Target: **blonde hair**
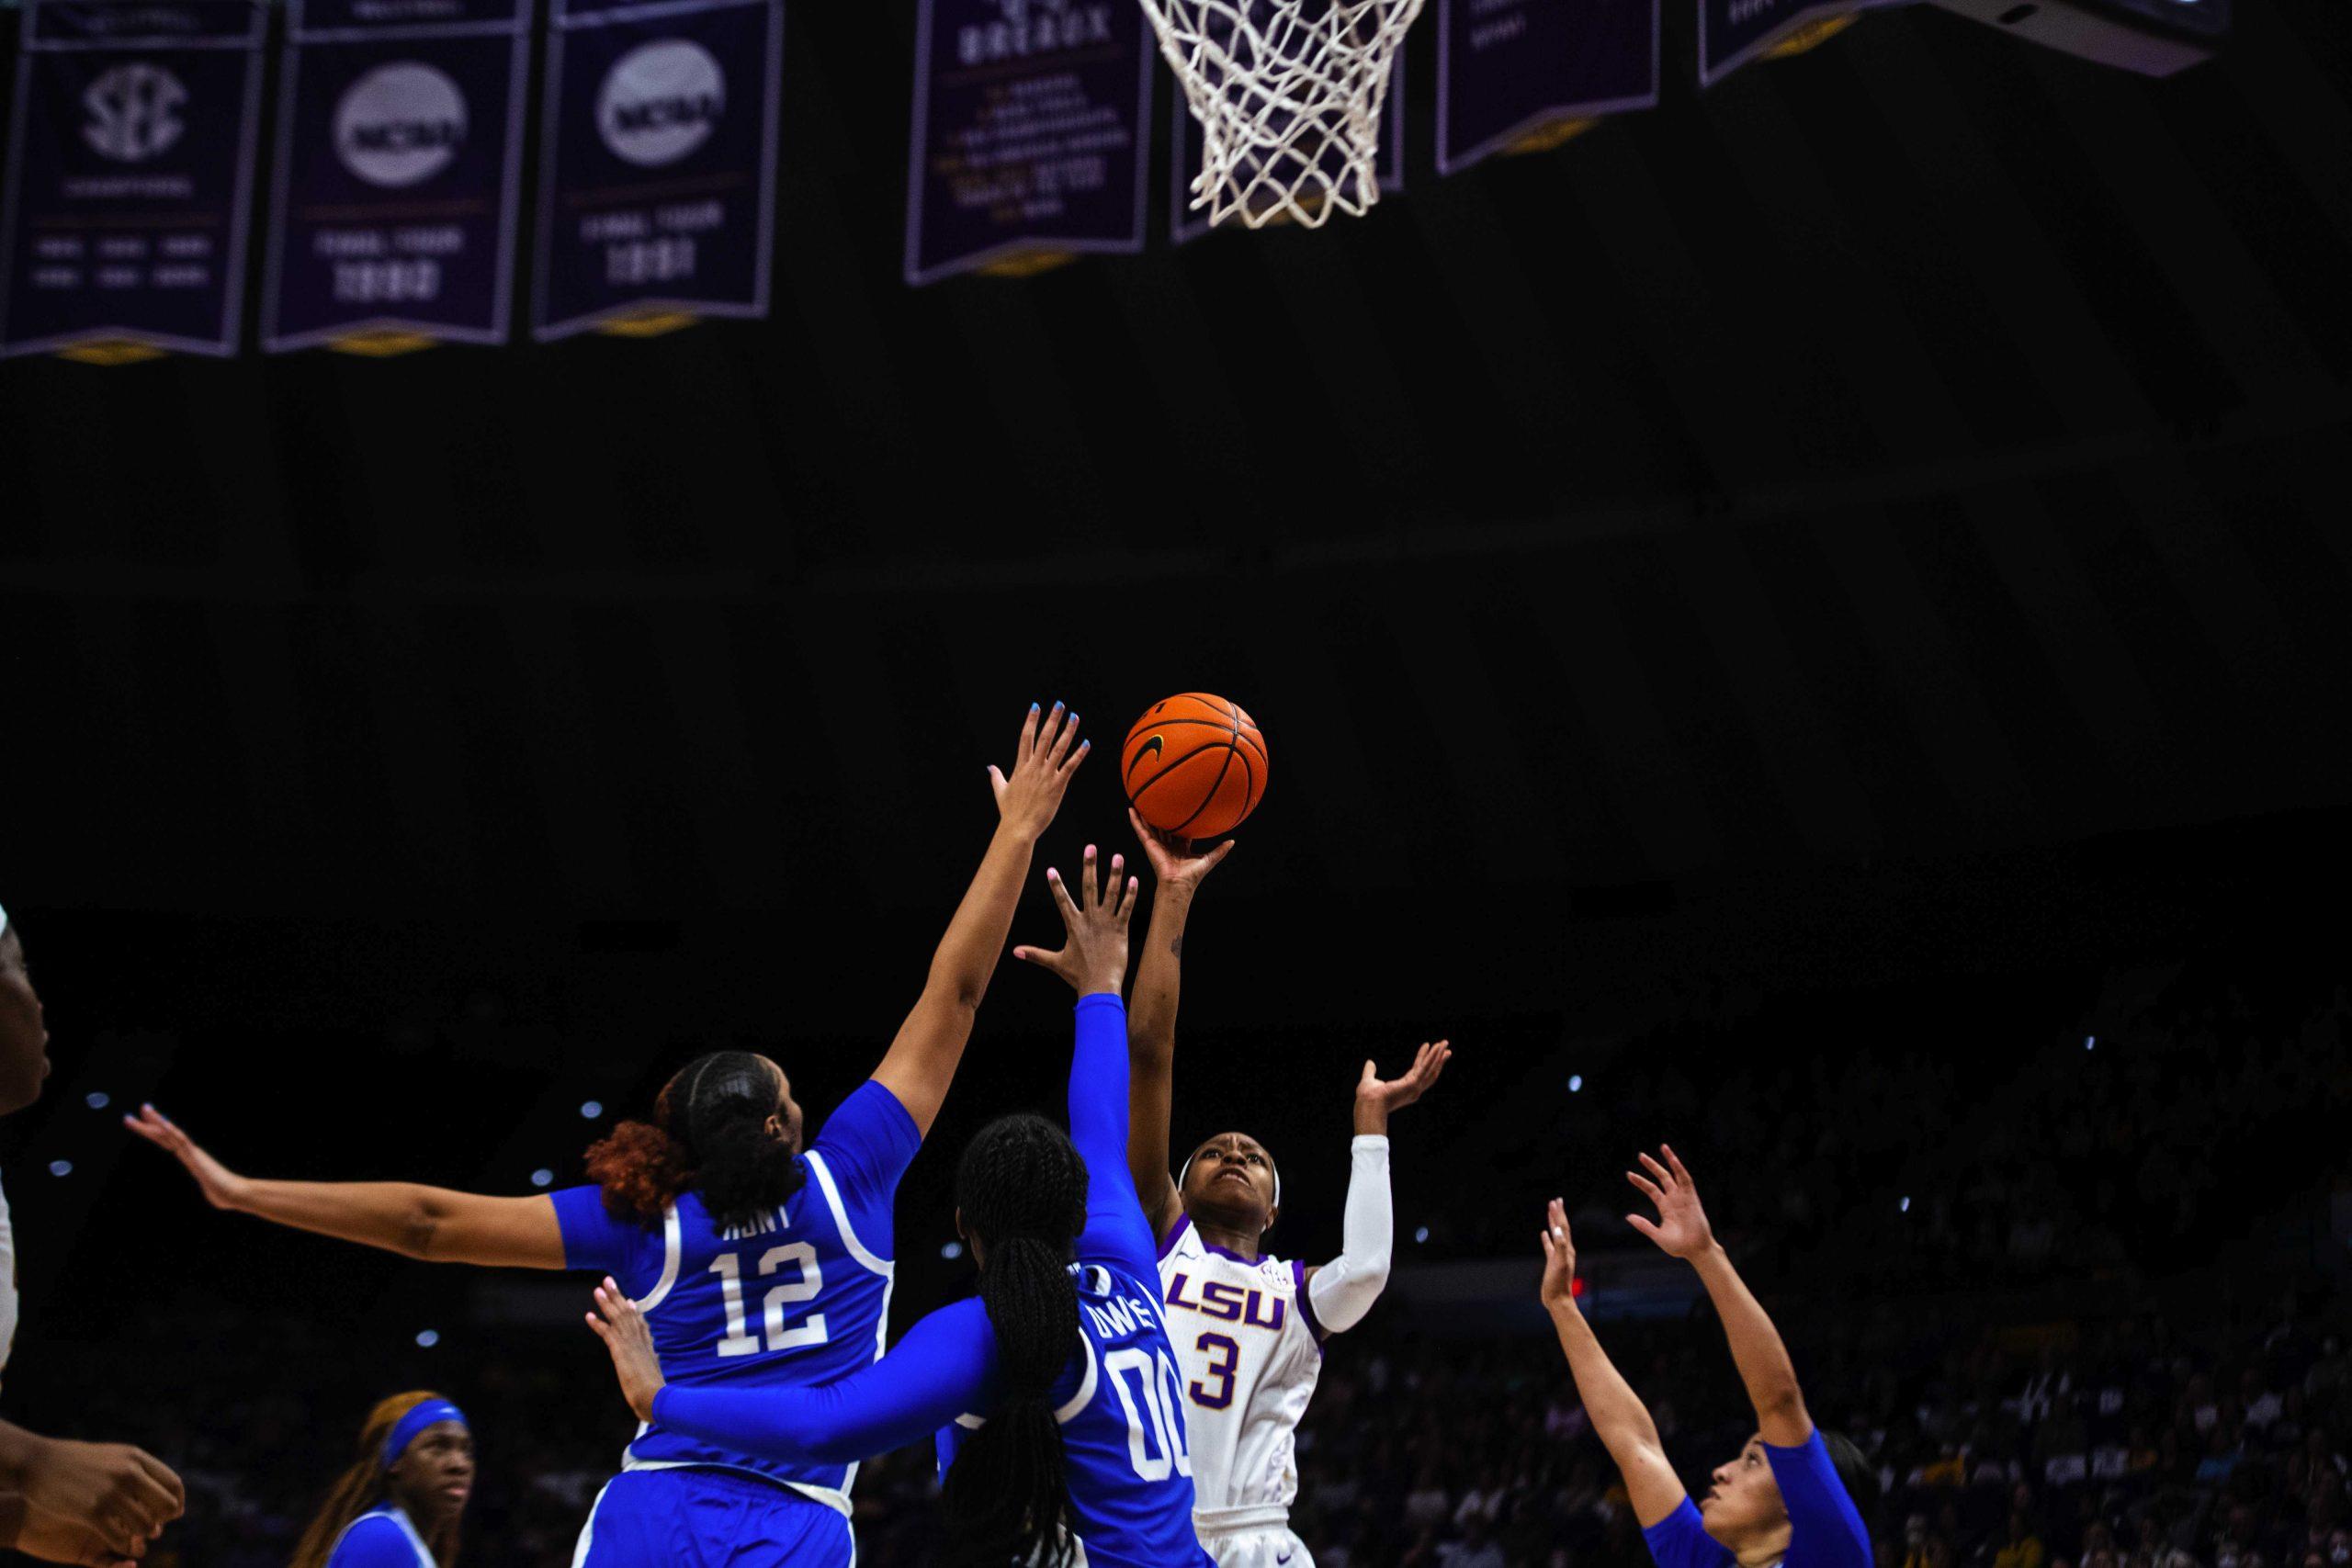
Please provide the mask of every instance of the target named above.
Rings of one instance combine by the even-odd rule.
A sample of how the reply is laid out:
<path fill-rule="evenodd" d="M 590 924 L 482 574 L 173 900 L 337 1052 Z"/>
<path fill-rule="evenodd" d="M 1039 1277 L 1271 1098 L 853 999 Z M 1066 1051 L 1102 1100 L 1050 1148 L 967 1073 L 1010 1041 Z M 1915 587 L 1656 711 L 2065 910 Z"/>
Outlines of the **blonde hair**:
<path fill-rule="evenodd" d="M 372 1408 L 359 1433 L 356 1460 L 335 1481 L 302 1534 L 288 1568 L 324 1568 L 338 1539 L 351 1524 L 386 1498 L 390 1471 L 382 1451 L 398 1422 L 413 1408 L 441 1397 L 429 1391 L 413 1391 L 385 1398 Z M 438 1568 L 453 1568 L 458 1545 L 458 1517 L 453 1514 L 424 1537 Z M 412 1520 L 423 1533 L 425 1521 Z"/>

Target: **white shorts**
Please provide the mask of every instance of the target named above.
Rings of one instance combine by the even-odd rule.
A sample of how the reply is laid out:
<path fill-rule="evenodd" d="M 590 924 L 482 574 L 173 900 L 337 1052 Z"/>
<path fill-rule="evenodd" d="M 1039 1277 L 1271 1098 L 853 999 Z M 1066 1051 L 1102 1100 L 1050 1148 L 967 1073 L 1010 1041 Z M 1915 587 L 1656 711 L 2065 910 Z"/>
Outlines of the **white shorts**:
<path fill-rule="evenodd" d="M 1299 1538 L 1286 1527 L 1243 1529 L 1227 1532 L 1205 1532 L 1201 1535 L 1201 1544 L 1220 1568 L 1313 1568 L 1312 1557 Z"/>

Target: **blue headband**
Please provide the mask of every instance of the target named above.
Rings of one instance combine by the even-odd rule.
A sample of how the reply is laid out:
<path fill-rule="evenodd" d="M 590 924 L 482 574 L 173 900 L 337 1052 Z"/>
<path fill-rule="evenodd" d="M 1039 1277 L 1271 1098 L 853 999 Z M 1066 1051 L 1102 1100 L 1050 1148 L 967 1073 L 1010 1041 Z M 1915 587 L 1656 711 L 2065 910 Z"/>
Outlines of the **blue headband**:
<path fill-rule="evenodd" d="M 405 1414 L 396 1424 L 386 1440 L 381 1458 L 382 1467 L 388 1471 L 396 1464 L 409 1444 L 426 1428 L 446 1421 L 453 1421 L 463 1427 L 469 1425 L 461 1412 L 453 1403 L 436 1398 L 424 1401 Z"/>

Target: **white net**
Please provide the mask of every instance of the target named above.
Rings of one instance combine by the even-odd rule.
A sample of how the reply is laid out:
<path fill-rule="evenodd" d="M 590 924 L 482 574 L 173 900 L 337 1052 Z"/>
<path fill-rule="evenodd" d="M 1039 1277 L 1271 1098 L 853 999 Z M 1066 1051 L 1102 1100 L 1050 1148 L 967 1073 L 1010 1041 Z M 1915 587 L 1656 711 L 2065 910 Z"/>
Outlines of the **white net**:
<path fill-rule="evenodd" d="M 1204 157 L 1190 203 L 1214 224 L 1237 216 L 1251 229 L 1279 220 L 1318 226 L 1335 210 L 1361 216 L 1377 198 L 1378 141 L 1394 57 L 1424 0 L 1141 0 L 1202 133 Z"/>

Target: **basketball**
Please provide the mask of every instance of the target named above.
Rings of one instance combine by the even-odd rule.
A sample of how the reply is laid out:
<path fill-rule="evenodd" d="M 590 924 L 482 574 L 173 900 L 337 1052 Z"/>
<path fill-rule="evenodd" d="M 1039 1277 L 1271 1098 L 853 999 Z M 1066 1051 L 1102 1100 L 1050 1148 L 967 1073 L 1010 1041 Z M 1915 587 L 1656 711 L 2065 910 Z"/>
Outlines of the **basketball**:
<path fill-rule="evenodd" d="M 1145 821 L 1159 830 L 1189 839 L 1213 839 L 1229 832 L 1249 817 L 1264 795 L 1268 778 L 1268 753 L 1258 726 L 1239 705 L 1210 694 L 1188 693 L 1166 699 L 1151 706 L 1128 731 L 1122 751 L 1122 780 L 1128 797 Z"/>

